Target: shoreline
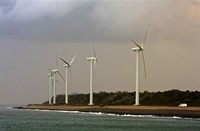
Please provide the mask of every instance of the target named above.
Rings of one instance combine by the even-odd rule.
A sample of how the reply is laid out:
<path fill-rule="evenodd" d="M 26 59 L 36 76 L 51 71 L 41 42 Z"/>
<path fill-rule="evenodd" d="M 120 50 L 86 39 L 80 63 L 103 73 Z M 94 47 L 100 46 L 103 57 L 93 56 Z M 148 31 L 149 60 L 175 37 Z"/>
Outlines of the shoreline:
<path fill-rule="evenodd" d="M 200 107 L 177 107 L 159 106 L 135 106 L 131 105 L 125 106 L 95 106 L 97 105 L 91 106 L 83 105 L 77 106 L 79 105 L 52 105 L 34 104 L 30 104 L 30 105 L 19 107 L 14 107 L 17 109 L 30 109 L 47 110 L 51 110 L 70 111 L 91 112 L 97 113 L 95 112 L 107 113 L 123 115 L 151 115 L 158 116 L 171 117 L 175 116 L 185 118 L 200 118 Z"/>

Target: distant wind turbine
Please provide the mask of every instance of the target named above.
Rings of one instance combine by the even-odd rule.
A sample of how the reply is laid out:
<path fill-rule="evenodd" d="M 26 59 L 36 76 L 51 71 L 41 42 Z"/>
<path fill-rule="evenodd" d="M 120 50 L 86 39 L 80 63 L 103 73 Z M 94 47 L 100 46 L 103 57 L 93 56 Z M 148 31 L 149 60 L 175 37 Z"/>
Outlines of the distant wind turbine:
<path fill-rule="evenodd" d="M 60 59 L 65 63 L 64 67 L 66 68 L 66 76 L 65 80 L 66 78 L 65 83 L 66 81 L 65 86 L 66 86 L 65 91 L 65 104 L 68 104 L 68 76 L 69 76 L 68 72 L 71 73 L 71 66 L 76 56 L 75 54 L 74 56 L 70 62 L 71 63 L 69 63 L 63 59 L 61 57 Z"/>
<path fill-rule="evenodd" d="M 49 80 L 49 104 L 51 104 L 52 92 L 52 86 L 53 74 L 51 70 L 47 67 L 50 72 L 47 76 L 48 76 Z"/>
<path fill-rule="evenodd" d="M 53 73 L 53 104 L 56 104 L 56 74 L 58 73 L 59 76 L 65 81 L 64 77 L 61 75 L 58 69 L 58 58 L 56 54 L 56 61 L 57 69 L 54 69 L 50 71 Z"/>
<path fill-rule="evenodd" d="M 95 48 L 93 45 L 94 56 L 90 57 L 87 58 L 88 61 L 90 61 L 90 98 L 89 105 L 94 105 L 93 100 L 93 67 L 95 72 L 96 68 L 96 64 L 97 60 L 95 49 Z"/>
<path fill-rule="evenodd" d="M 143 61 L 144 68 L 145 78 L 146 76 L 146 68 L 144 56 L 144 45 L 146 40 L 147 32 L 148 32 L 146 29 L 146 31 L 143 43 L 142 42 L 141 46 L 137 43 L 135 41 L 131 40 L 136 46 L 137 47 L 133 47 L 132 50 L 132 51 L 136 52 L 136 90 L 135 105 L 139 105 L 139 95 L 140 79 L 140 75 L 139 77 L 140 73 L 140 53 L 141 53 Z"/>

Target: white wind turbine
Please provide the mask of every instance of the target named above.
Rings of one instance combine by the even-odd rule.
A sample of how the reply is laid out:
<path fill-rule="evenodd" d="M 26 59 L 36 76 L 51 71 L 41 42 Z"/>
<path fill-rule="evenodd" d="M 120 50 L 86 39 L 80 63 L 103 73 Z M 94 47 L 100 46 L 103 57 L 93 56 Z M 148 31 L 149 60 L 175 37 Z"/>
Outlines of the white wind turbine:
<path fill-rule="evenodd" d="M 49 68 L 47 69 L 51 72 L 47 75 L 49 79 L 49 104 L 51 104 L 52 92 L 52 86 L 53 74 Z"/>
<path fill-rule="evenodd" d="M 61 75 L 58 69 L 58 58 L 56 55 L 56 61 L 57 69 L 55 69 L 51 70 L 51 71 L 53 75 L 53 104 L 56 104 L 56 74 L 58 73 L 61 78 L 65 81 L 64 77 Z"/>
<path fill-rule="evenodd" d="M 90 57 L 87 58 L 88 61 L 90 61 L 90 100 L 88 105 L 94 105 L 93 100 L 93 67 L 95 72 L 96 68 L 96 64 L 97 60 L 95 49 L 95 46 L 94 48 L 93 46 L 94 56 Z"/>
<path fill-rule="evenodd" d="M 66 86 L 65 91 L 65 104 L 68 104 L 68 75 L 69 77 L 68 72 L 71 73 L 71 66 L 76 56 L 75 54 L 74 56 L 70 62 L 71 63 L 69 63 L 63 59 L 61 57 L 60 59 L 65 63 L 64 67 L 66 68 L 66 78 L 65 78 L 66 80 L 65 83 L 66 81 L 65 86 Z"/>
<path fill-rule="evenodd" d="M 139 77 L 140 73 L 140 53 L 141 53 L 143 61 L 144 68 L 145 78 L 146 76 L 146 68 L 144 56 L 144 46 L 146 39 L 147 33 L 147 29 L 146 31 L 143 43 L 142 42 L 141 46 L 137 43 L 135 41 L 131 40 L 136 46 L 137 47 L 132 48 L 132 51 L 136 52 L 136 90 L 135 101 L 135 105 L 139 105 L 139 95 L 140 79 L 140 75 Z"/>

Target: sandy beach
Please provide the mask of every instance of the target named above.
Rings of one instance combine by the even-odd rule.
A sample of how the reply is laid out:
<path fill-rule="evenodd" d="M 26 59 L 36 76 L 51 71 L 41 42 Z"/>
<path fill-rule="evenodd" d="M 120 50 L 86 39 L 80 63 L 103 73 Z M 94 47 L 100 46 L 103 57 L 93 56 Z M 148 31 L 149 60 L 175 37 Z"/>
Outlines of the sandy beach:
<path fill-rule="evenodd" d="M 48 105 L 36 104 L 32 104 L 27 106 L 22 107 L 18 107 L 18 108 L 25 109 L 30 109 L 49 110 L 59 110 L 72 111 L 91 112 L 95 112 L 110 113 L 124 115 L 122 114 L 141 115 L 146 115 L 165 116 L 174 116 L 183 117 L 196 118 L 200 118 L 200 107 L 176 107 L 158 106 L 135 106 L 131 105 L 127 106 L 81 106 L 63 105 Z"/>

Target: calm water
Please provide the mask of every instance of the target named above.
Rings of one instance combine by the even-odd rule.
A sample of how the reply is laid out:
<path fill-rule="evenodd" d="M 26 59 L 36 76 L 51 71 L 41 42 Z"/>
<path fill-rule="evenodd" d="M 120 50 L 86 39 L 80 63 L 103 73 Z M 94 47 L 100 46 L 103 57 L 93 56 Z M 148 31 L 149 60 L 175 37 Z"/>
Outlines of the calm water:
<path fill-rule="evenodd" d="M 121 116 L 97 113 L 95 114 L 88 113 L 72 112 L 45 111 L 27 110 L 21 110 L 13 109 L 6 107 L 0 107 L 0 131 L 184 131 L 182 130 L 189 131 L 200 131 L 200 119 L 192 119 L 188 118 L 186 119 L 176 118 L 178 117 L 170 118 L 163 117 L 147 116 Z"/>

